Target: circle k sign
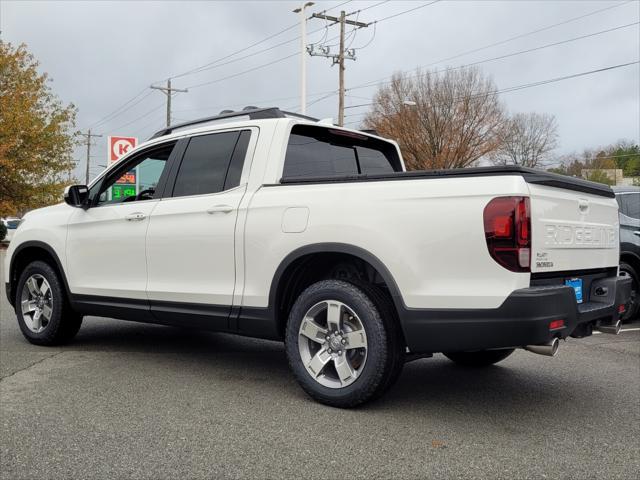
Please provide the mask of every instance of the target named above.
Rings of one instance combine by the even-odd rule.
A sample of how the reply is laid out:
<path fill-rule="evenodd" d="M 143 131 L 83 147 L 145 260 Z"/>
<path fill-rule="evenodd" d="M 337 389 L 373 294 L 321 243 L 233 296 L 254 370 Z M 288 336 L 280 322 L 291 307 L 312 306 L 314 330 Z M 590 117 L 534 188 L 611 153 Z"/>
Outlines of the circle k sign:
<path fill-rule="evenodd" d="M 108 136 L 109 161 L 112 163 L 118 160 L 127 153 L 131 150 L 137 146 L 137 137 Z"/>

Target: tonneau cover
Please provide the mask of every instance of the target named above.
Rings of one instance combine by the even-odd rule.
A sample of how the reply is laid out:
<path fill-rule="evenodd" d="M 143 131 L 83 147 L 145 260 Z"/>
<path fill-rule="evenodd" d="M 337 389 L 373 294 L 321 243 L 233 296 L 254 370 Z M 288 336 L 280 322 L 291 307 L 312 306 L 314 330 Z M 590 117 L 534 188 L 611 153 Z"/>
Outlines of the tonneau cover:
<path fill-rule="evenodd" d="M 604 184 L 589 181 L 579 178 L 557 174 L 535 169 L 516 166 L 491 166 L 489 167 L 479 167 L 455 169 L 431 170 L 423 170 L 404 172 L 398 172 L 386 174 L 367 174 L 344 176 L 306 177 L 284 177 L 280 180 L 280 184 L 327 183 L 398 180 L 422 178 L 428 178 L 484 176 L 521 175 L 527 183 L 547 186 L 586 193 L 605 197 L 614 198 L 614 193 L 610 187 Z"/>

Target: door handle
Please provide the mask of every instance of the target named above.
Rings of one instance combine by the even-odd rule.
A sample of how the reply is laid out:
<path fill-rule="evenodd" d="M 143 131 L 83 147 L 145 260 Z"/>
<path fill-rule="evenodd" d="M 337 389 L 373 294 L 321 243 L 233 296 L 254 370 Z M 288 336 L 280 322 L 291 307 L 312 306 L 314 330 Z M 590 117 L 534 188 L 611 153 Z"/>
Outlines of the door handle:
<path fill-rule="evenodd" d="M 124 217 L 128 221 L 140 221 L 145 219 L 146 217 L 145 213 L 139 212 L 129 214 Z"/>
<path fill-rule="evenodd" d="M 640 230 L 632 232 L 635 234 L 633 235 L 640 236 Z"/>
<path fill-rule="evenodd" d="M 205 211 L 209 214 L 224 213 L 224 214 L 229 213 L 233 211 L 233 207 L 229 205 L 218 205 L 211 207 Z"/>

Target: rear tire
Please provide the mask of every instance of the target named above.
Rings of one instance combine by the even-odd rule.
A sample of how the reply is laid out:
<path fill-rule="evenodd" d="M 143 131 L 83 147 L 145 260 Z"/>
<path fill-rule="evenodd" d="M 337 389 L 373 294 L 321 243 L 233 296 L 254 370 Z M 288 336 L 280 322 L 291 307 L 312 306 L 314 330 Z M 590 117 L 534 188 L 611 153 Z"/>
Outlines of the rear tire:
<path fill-rule="evenodd" d="M 25 338 L 30 342 L 37 345 L 50 346 L 66 343 L 73 339 L 81 327 L 82 321 L 82 316 L 72 311 L 69 305 L 64 288 L 56 271 L 48 264 L 42 261 L 34 261 L 27 266 L 20 275 L 17 285 L 15 296 L 16 313 L 19 326 Z"/>
<path fill-rule="evenodd" d="M 302 292 L 292 307 L 287 324 L 285 339 L 286 351 L 290 366 L 296 379 L 305 392 L 317 401 L 334 407 L 347 408 L 353 407 L 380 396 L 397 378 L 403 365 L 403 352 L 398 340 L 397 327 L 385 305 L 383 295 L 378 296 L 372 287 L 360 286 L 340 280 L 323 280 L 312 285 Z"/>
<path fill-rule="evenodd" d="M 630 265 L 624 262 L 620 262 L 620 275 L 622 276 L 631 277 L 632 281 L 631 294 L 629 301 L 626 305 L 626 313 L 622 316 L 621 321 L 625 322 L 635 320 L 640 316 L 640 278 L 637 271 Z"/>
<path fill-rule="evenodd" d="M 502 349 L 498 350 L 488 350 L 472 352 L 454 352 L 444 353 L 445 356 L 457 364 L 462 366 L 471 367 L 483 367 L 495 364 L 505 359 L 513 353 L 515 349 Z"/>

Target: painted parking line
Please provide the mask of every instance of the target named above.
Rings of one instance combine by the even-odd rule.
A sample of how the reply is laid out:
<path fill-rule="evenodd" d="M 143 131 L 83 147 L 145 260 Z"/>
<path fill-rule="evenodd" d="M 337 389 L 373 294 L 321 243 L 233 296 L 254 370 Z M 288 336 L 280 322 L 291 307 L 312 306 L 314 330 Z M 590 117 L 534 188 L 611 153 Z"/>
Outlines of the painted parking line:
<path fill-rule="evenodd" d="M 620 333 L 625 332 L 640 331 L 640 327 L 638 328 L 632 328 L 622 329 L 621 328 Z M 592 332 L 594 335 L 601 334 L 604 332 L 595 331 Z"/>

